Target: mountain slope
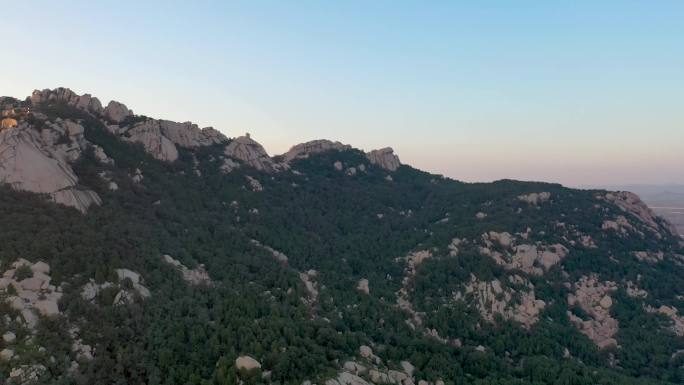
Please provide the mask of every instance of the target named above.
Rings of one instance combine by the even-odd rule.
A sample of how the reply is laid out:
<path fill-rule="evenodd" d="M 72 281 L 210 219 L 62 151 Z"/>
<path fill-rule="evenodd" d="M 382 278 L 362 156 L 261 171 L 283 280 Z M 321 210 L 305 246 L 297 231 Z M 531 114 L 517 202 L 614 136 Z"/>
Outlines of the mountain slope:
<path fill-rule="evenodd" d="M 33 374 L 38 383 L 205 384 L 261 383 L 288 384 L 438 383 L 521 384 L 682 382 L 684 320 L 677 311 L 684 306 L 684 249 L 673 229 L 630 193 L 568 189 L 554 184 L 502 181 L 489 184 L 467 184 L 423 172 L 401 164 L 390 148 L 367 153 L 337 142 L 319 141 L 298 145 L 282 156 L 271 157 L 249 136 L 230 139 L 211 129 L 133 115 L 124 105 L 112 101 L 105 109 L 96 98 L 59 89 L 38 91 L 28 100 L 1 99 L 8 120 L 0 134 L 0 220 L 0 269 L 6 273 L 0 284 L 1 329 L 0 375 L 12 383 L 30 382 Z M 55 165 L 57 171 L 45 173 L 42 164 Z"/>

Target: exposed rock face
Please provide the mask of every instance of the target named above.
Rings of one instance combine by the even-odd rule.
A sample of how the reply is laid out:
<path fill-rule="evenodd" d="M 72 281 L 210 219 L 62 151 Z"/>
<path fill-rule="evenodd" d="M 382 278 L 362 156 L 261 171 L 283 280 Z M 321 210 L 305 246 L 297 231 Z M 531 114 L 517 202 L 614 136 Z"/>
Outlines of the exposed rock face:
<path fill-rule="evenodd" d="M 236 359 L 235 364 L 236 368 L 239 370 L 243 370 L 250 371 L 255 369 L 259 369 L 261 368 L 261 364 L 255 359 L 249 356 L 241 356 Z"/>
<path fill-rule="evenodd" d="M 106 118 L 113 122 L 118 123 L 122 122 L 126 117 L 130 116 L 134 113 L 128 109 L 124 104 L 114 101 L 110 101 L 106 108 L 104 109 L 103 113 Z"/>
<path fill-rule="evenodd" d="M 639 260 L 644 262 L 655 263 L 662 261 L 664 258 L 664 254 L 665 253 L 661 252 L 639 251 L 638 252 L 634 252 L 635 257 Z"/>
<path fill-rule="evenodd" d="M 448 246 L 450 256 L 454 257 L 458 256 L 459 252 L 459 248 L 461 244 L 465 242 L 465 239 L 454 238 L 452 240 Z"/>
<path fill-rule="evenodd" d="M 613 231 L 617 233 L 622 236 L 627 236 L 631 232 L 637 233 L 643 236 L 643 234 L 632 226 L 625 216 L 619 215 L 613 220 L 605 220 L 602 225 L 602 230 L 607 231 Z"/>
<path fill-rule="evenodd" d="M 389 171 L 396 171 L 401 165 L 399 158 L 394 153 L 393 149 L 389 147 L 371 151 L 365 154 L 371 163 L 379 166 Z"/>
<path fill-rule="evenodd" d="M 613 304 L 610 294 L 617 289 L 616 283 L 610 281 L 602 282 L 598 281 L 597 276 L 583 276 L 579 281 L 574 284 L 575 294 L 569 294 L 567 301 L 569 306 L 578 306 L 592 318 L 585 321 L 568 310 L 568 317 L 580 330 L 584 334 L 596 344 L 601 349 L 609 347 L 617 347 L 617 341 L 613 338 L 619 329 L 618 321 L 610 316 L 610 309 Z"/>
<path fill-rule="evenodd" d="M 672 322 L 670 329 L 675 335 L 680 336 L 684 336 L 684 316 L 678 315 L 678 309 L 676 308 L 665 305 L 661 305 L 658 309 L 656 309 L 650 306 L 646 305 L 645 310 L 650 313 L 658 313 L 670 319 Z"/>
<path fill-rule="evenodd" d="M 256 179 L 250 176 L 245 176 L 246 179 L 252 191 L 256 192 L 263 191 L 263 187 L 261 183 Z"/>
<path fill-rule="evenodd" d="M 398 262 L 406 261 L 406 266 L 404 270 L 404 277 L 402 281 L 402 286 L 396 294 L 397 298 L 396 302 L 399 308 L 407 313 L 411 316 L 411 319 L 407 321 L 410 326 L 415 329 L 423 324 L 422 314 L 415 311 L 412 304 L 409 299 L 409 293 L 412 289 L 412 285 L 417 271 L 417 267 L 424 261 L 432 257 L 432 253 L 428 250 L 422 250 L 418 251 L 415 251 L 402 258 L 397 258 Z"/>
<path fill-rule="evenodd" d="M 539 193 L 532 193 L 518 196 L 518 199 L 524 202 L 526 202 L 532 205 L 537 205 L 543 203 L 547 201 L 551 198 L 551 194 L 548 192 L 541 192 Z"/>
<path fill-rule="evenodd" d="M 527 280 L 519 276 L 511 276 L 511 282 L 525 287 L 527 290 L 519 292 L 510 288 L 504 288 L 502 284 L 498 279 L 488 282 L 481 281 L 471 274 L 471 279 L 465 288 L 465 293 L 461 292 L 457 292 L 453 295 L 455 300 L 461 300 L 472 295 L 473 302 L 484 319 L 493 323 L 497 314 L 507 319 L 512 319 L 522 324 L 524 327 L 529 328 L 538 321 L 540 311 L 544 309 L 546 304 L 543 300 L 536 299 L 535 295 L 534 286 Z M 518 303 L 512 302 L 517 296 L 519 300 Z"/>
<path fill-rule="evenodd" d="M 31 102 L 35 105 L 36 104 L 55 102 L 61 102 L 74 107 L 96 114 L 101 114 L 103 111 L 102 105 L 98 99 L 87 94 L 80 96 L 69 89 L 60 87 L 53 90 L 48 89 L 40 90 L 34 90 L 30 98 Z"/>
<path fill-rule="evenodd" d="M 262 248 L 266 250 L 272 254 L 274 258 L 280 262 L 287 263 L 288 259 L 287 255 L 279 251 L 274 249 L 269 246 L 263 244 L 256 240 L 251 240 L 251 242 L 257 246 Z"/>
<path fill-rule="evenodd" d="M 23 323 L 30 329 L 34 328 L 37 323 L 39 315 L 47 317 L 52 317 L 60 314 L 58 303 L 62 296 L 62 293 L 60 289 L 51 284 L 51 277 L 44 272 L 47 264 L 40 262 L 34 264 L 24 259 L 20 259 L 11 264 L 12 268 L 4 272 L 0 281 L 0 292 L 6 292 L 11 285 L 16 293 L 8 296 L 4 299 L 10 306 L 21 314 Z M 30 267 L 33 275 L 28 278 L 20 279 L 16 274 L 18 269 L 25 267 Z M 11 335 L 3 338 L 11 339 Z M 49 265 L 46 271 L 49 272 Z"/>
<path fill-rule="evenodd" d="M 340 151 L 349 150 L 353 147 L 341 143 L 327 140 L 315 140 L 295 145 L 289 151 L 282 155 L 284 162 L 288 163 L 295 159 L 302 158 L 307 158 L 309 155 L 321 153 L 328 151 L 335 150 Z"/>
<path fill-rule="evenodd" d="M 162 257 L 163 261 L 174 267 L 180 271 L 184 280 L 190 284 L 195 286 L 200 285 L 211 285 L 212 283 L 211 279 L 203 264 L 198 265 L 195 269 L 189 269 L 179 261 L 175 259 L 168 255 L 163 255 Z"/>
<path fill-rule="evenodd" d="M 357 285 L 357 290 L 358 290 L 365 294 L 369 294 L 370 292 L 368 279 L 364 279 L 366 278 L 359 280 L 359 281 Z"/>
<path fill-rule="evenodd" d="M 180 123 L 164 120 L 149 119 L 135 124 L 131 127 L 119 127 L 118 124 L 134 113 L 123 104 L 112 100 L 104 110 L 98 99 L 87 95 L 79 96 L 69 89 L 60 88 L 53 90 L 34 91 L 31 100 L 35 105 L 52 102 L 62 102 L 74 107 L 90 112 L 96 116 L 118 125 L 107 126 L 113 133 L 123 136 L 125 140 L 142 143 L 146 150 L 157 159 L 165 161 L 175 161 L 178 157 L 177 145 L 186 148 L 193 148 L 226 142 L 227 138 L 216 130 L 210 127 L 201 129 L 196 125 L 189 122 Z"/>
<path fill-rule="evenodd" d="M 142 122 L 138 122 L 131 127 L 120 128 L 117 133 L 123 136 L 124 140 L 141 143 L 150 154 L 157 159 L 165 161 L 175 161 L 178 157 L 178 151 L 176 145 L 186 148 L 194 148 L 221 143 L 227 140 L 222 134 L 212 128 L 207 128 L 201 129 L 196 125 L 189 122 L 180 123 L 164 120 L 149 119 Z"/>
<path fill-rule="evenodd" d="M 678 236 L 678 231 L 672 224 L 661 218 L 658 219 L 651 209 L 646 204 L 642 202 L 638 195 L 630 192 L 622 191 L 624 192 L 615 192 L 607 193 L 603 198 L 607 201 L 611 202 L 618 206 L 621 210 L 640 220 L 642 222 L 653 232 L 658 235 L 662 232 L 674 236 Z"/>
<path fill-rule="evenodd" d="M 480 248 L 480 254 L 491 257 L 498 264 L 503 266 L 508 270 L 518 269 L 530 274 L 541 275 L 560 262 L 569 252 L 567 248 L 560 244 L 547 245 L 541 244 L 534 245 L 528 244 L 515 245 L 516 238 L 507 233 L 490 232 L 482 235 L 485 246 Z M 495 246 L 503 250 L 503 252 L 495 250 Z"/>
<path fill-rule="evenodd" d="M 306 272 L 300 272 L 299 275 L 300 280 L 302 281 L 308 294 L 308 298 L 303 301 L 308 304 L 312 304 L 316 302 L 318 298 L 318 285 L 314 278 L 318 275 L 318 272 L 314 270 L 310 270 Z"/>
<path fill-rule="evenodd" d="M 151 296 L 149 289 L 142 285 L 142 277 L 137 273 L 128 269 L 116 269 L 115 271 L 119 279 L 120 283 L 118 284 L 107 282 L 100 284 L 95 283 L 91 278 L 90 282 L 83 286 L 80 293 L 82 298 L 89 301 L 94 301 L 99 293 L 103 290 L 112 287 L 119 289 L 113 301 L 113 305 L 124 305 L 134 302 L 137 294 L 143 300 Z M 132 289 L 128 289 L 123 285 L 119 284 L 126 279 L 130 280 L 132 284 Z"/>
<path fill-rule="evenodd" d="M 247 134 L 247 135 L 235 138 L 234 140 L 227 145 L 224 151 L 225 155 L 240 160 L 246 164 L 253 167 L 258 170 L 268 171 L 266 172 L 274 171 L 276 168 L 273 161 L 268 155 L 263 147 L 259 143 L 255 141 Z"/>
<path fill-rule="evenodd" d="M 78 179 L 68 162 L 79 159 L 82 149 L 86 145 L 82 138 L 82 127 L 72 122 L 60 122 L 52 124 L 46 124 L 40 133 L 27 124 L 23 123 L 18 127 L 0 131 L 0 182 L 10 184 L 16 189 L 48 194 L 55 202 L 75 207 L 84 213 L 90 205 L 102 203 L 99 196 L 93 191 L 78 187 Z M 60 142 L 60 138 L 67 138 L 68 142 Z"/>

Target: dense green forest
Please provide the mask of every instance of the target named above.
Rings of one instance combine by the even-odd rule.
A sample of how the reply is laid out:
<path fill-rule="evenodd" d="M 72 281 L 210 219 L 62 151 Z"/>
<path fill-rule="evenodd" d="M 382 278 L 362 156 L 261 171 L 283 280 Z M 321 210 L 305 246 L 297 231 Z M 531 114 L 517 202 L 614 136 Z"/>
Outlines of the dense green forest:
<path fill-rule="evenodd" d="M 415 379 L 452 384 L 656 384 L 684 382 L 684 339 L 671 329 L 672 319 L 647 309 L 664 305 L 684 310 L 684 273 L 681 241 L 666 233 L 659 239 L 630 216 L 630 222 L 646 236 L 621 236 L 601 228 L 606 219 L 626 214 L 616 205 L 595 197 L 606 192 L 568 189 L 559 185 L 505 180 L 492 183 L 463 183 L 404 166 L 391 173 L 370 163 L 361 150 L 329 151 L 292 162 L 290 170 L 270 174 L 245 165 L 226 174 L 219 169 L 223 145 L 180 150 L 180 159 L 171 163 L 155 160 L 140 145 L 124 142 L 107 131 L 99 120 L 69 107 L 59 105 L 43 109 L 46 116 L 81 120 L 87 140 L 102 147 L 116 164 L 101 164 L 90 151 L 73 166 L 82 184 L 96 191 L 103 203 L 85 213 L 50 202 L 43 196 L 0 186 L 0 269 L 5 272 L 18 258 L 49 263 L 53 285 L 63 288 L 59 317 L 41 317 L 33 333 L 16 320 L 19 313 L 0 300 L 0 313 L 8 316 L 0 325 L 0 335 L 11 329 L 18 335 L 15 349 L 21 361 L 0 361 L 0 378 L 9 378 L 10 370 L 20 364 L 40 363 L 47 369 L 35 384 L 301 384 L 307 379 L 319 385 L 336 376 L 345 361 L 357 358 L 360 345 L 372 346 L 384 368 L 397 369 L 404 359 L 415 365 Z M 600 349 L 568 319 L 568 310 L 588 319 L 581 309 L 568 304 L 570 285 L 593 273 L 599 282 L 617 282 L 609 313 L 619 324 L 616 346 Z M 528 282 L 545 305 L 530 328 L 498 313 L 492 321 L 484 319 L 473 302 L 453 300 L 474 277 L 479 282 L 501 282 L 503 292 L 519 293 Z M 542 245 L 563 244 L 569 249 L 567 256 L 540 275 L 507 268 L 482 253 L 483 235 L 491 231 L 525 235 L 525 242 Z M 114 305 L 115 291 L 101 290 L 96 301 L 84 300 L 81 289 L 92 279 L 97 284 L 120 281 L 114 270 L 124 268 L 140 273 L 152 296 Z M 417 327 L 406 320 L 412 317 L 397 305 L 397 297 L 407 281 L 407 254 L 428 249 L 432 256 L 418 265 L 408 284 L 407 299 L 422 321 Z M 203 264 L 212 280 L 211 285 L 188 285 L 177 271 L 161 259 L 168 254 L 191 269 Z M 68 336 L 73 327 L 94 352 L 92 359 L 77 359 Z M 235 359 L 244 354 L 259 360 L 262 369 L 250 372 L 236 370 Z M 540 206 L 523 201 L 520 195 L 548 192 L 552 198 Z M 636 251 L 665 253 L 661 261 L 651 264 L 633 256 Z M 313 298 L 299 275 L 313 269 L 317 295 Z M 570 242 L 572 233 L 590 236 L 596 247 L 581 247 Z M 365 171 L 352 175 L 334 169 L 333 164 L 364 165 Z M 636 298 L 626 292 L 625 282 L 636 282 L 649 296 Z M 245 176 L 258 179 L 264 190 L 252 191 Z M 369 294 L 356 289 L 361 278 L 369 280 Z M 265 245 L 288 256 L 285 263 L 261 245 Z M 108 188 L 102 172 L 119 186 L 115 192 Z M 145 177 L 139 184 L 130 178 L 138 168 Z M 464 240 L 453 254 L 449 247 L 455 238 Z M 513 275 L 525 278 L 525 284 L 513 282 Z"/>

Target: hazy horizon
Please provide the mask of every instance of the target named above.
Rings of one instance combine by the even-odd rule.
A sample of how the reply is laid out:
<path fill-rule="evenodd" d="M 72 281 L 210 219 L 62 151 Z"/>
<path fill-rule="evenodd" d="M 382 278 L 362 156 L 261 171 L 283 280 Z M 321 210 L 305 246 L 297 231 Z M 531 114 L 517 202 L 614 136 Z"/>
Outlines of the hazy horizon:
<path fill-rule="evenodd" d="M 684 3 L 588 2 L 557 4 L 527 1 L 486 6 L 479 4 L 386 2 L 337 4 L 306 2 L 294 6 L 273 2 L 249 2 L 180 4 L 119 2 L 114 6 L 75 1 L 68 6 L 46 2 L 38 9 L 29 3 L 5 4 L 6 15 L 31 14 L 31 23 L 18 16 L 3 21 L 9 34 L 0 76 L 0 94 L 23 98 L 36 88 L 69 87 L 79 93 L 91 93 L 105 103 L 114 98 L 139 114 L 215 127 L 232 138 L 248 132 L 272 155 L 282 153 L 295 143 L 322 138 L 337 140 L 367 150 L 391 145 L 405 164 L 465 181 L 512 179 L 557 182 L 571 186 L 646 184 L 684 184 L 684 119 L 680 104 L 684 97 L 684 29 L 681 19 Z"/>

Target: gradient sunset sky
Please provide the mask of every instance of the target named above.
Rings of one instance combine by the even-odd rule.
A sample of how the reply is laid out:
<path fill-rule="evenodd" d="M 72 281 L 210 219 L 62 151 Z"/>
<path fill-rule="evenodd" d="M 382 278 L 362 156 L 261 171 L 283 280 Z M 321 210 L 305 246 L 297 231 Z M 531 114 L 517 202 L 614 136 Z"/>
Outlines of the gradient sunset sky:
<path fill-rule="evenodd" d="M 309 1 L 179 2 L 18 1 L 2 3 L 3 58 L 0 62 L 0 94 L 24 98 L 35 88 L 69 87 L 79 93 L 91 93 L 104 102 L 119 100 L 139 114 L 215 127 L 231 137 L 249 132 L 272 154 L 279 154 L 298 142 L 321 138 L 335 139 L 367 150 L 391 145 L 405 164 L 465 181 L 488 181 L 504 178 L 552 181 L 576 186 L 639 183 L 684 183 L 684 1 L 501 1 Z"/>

